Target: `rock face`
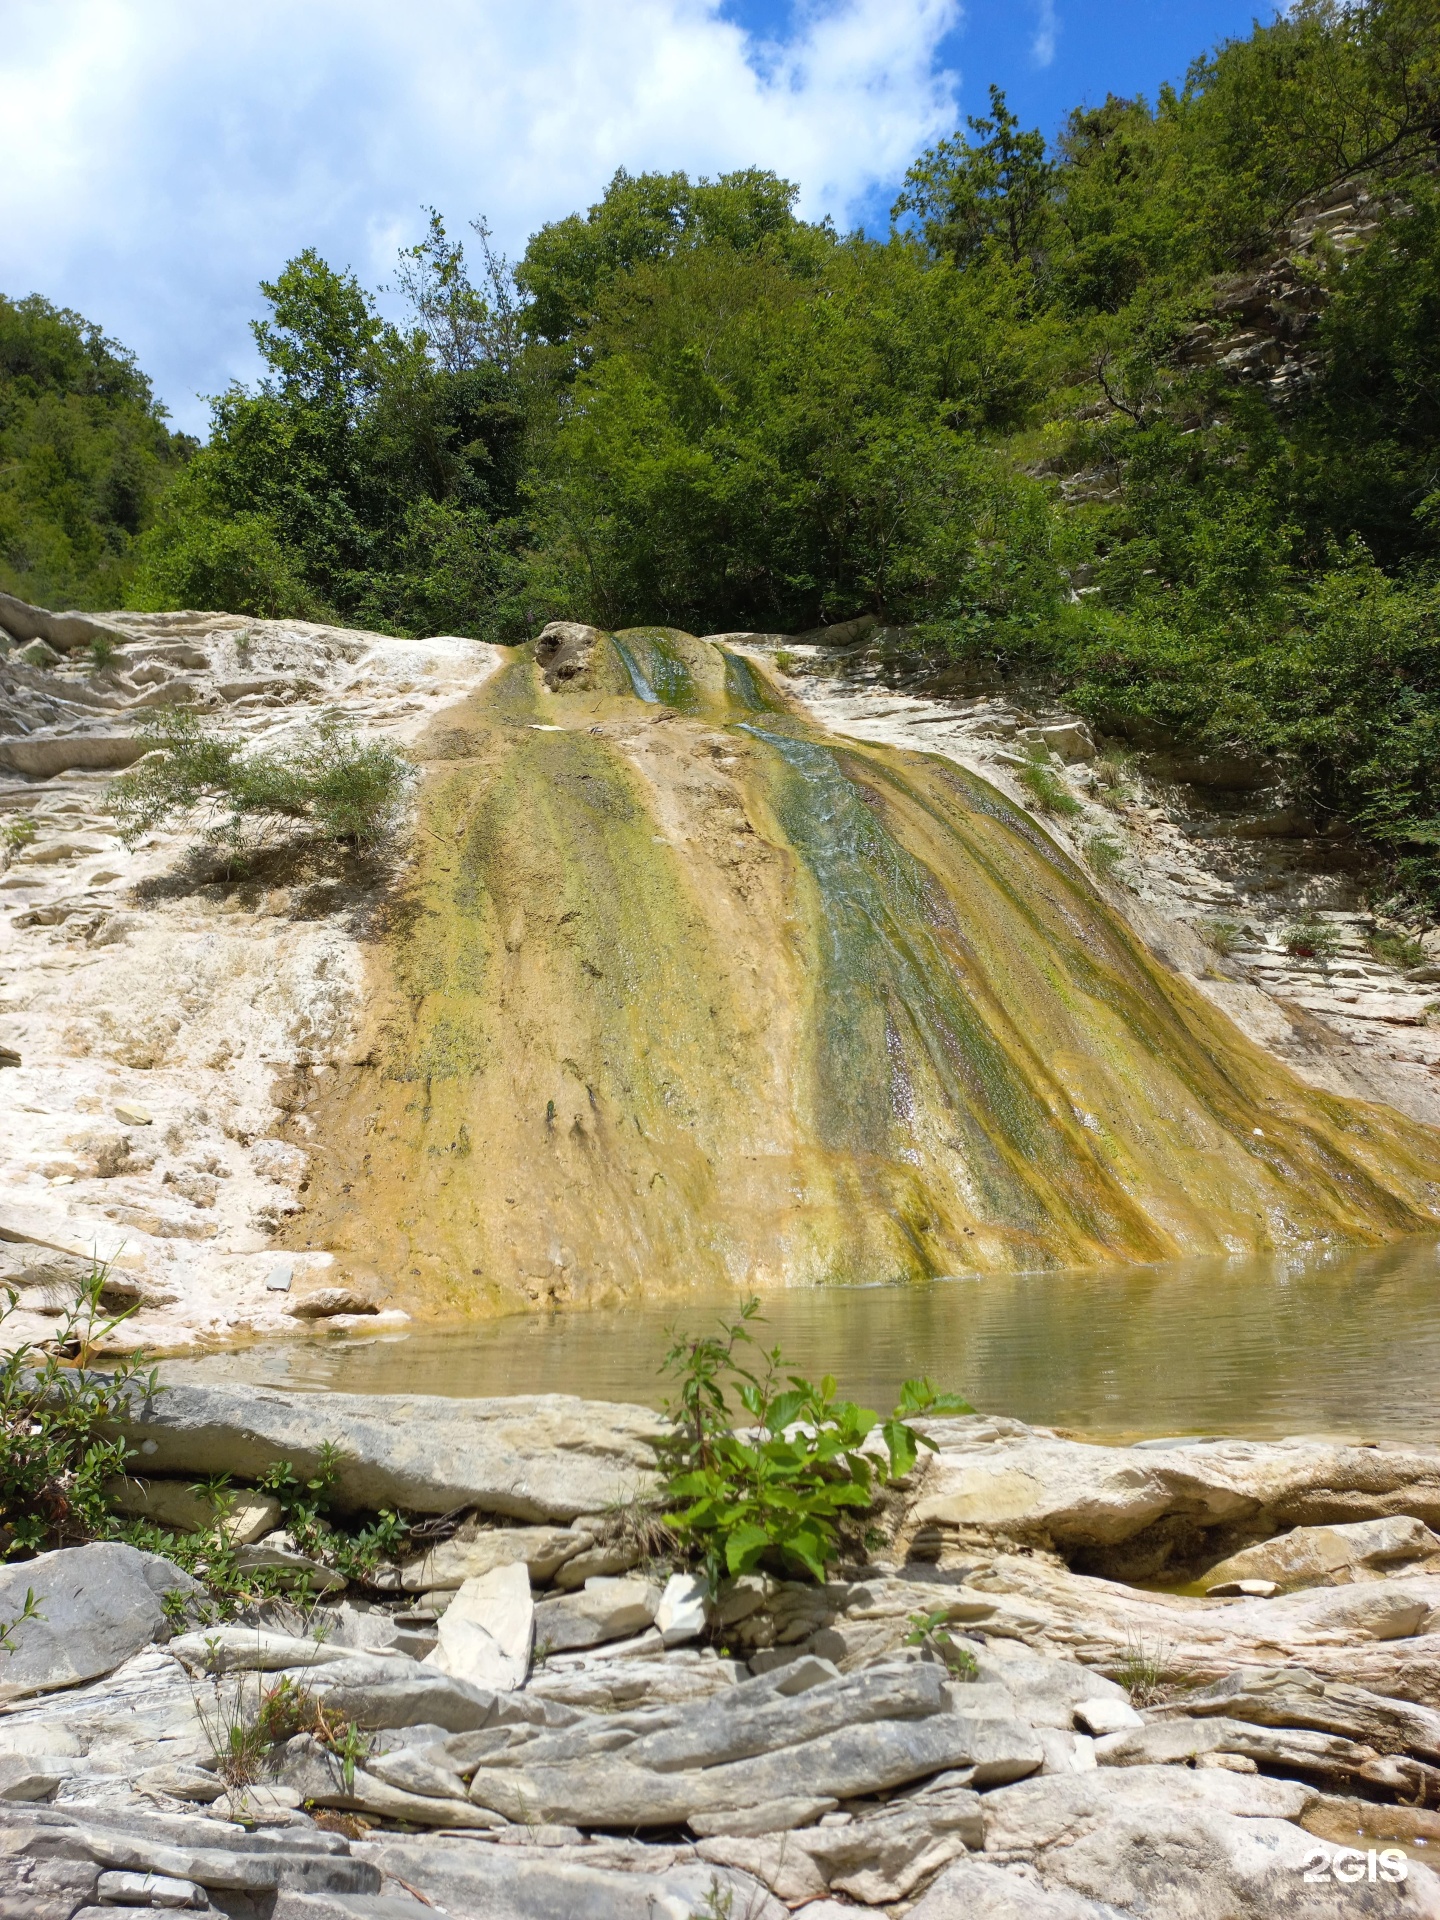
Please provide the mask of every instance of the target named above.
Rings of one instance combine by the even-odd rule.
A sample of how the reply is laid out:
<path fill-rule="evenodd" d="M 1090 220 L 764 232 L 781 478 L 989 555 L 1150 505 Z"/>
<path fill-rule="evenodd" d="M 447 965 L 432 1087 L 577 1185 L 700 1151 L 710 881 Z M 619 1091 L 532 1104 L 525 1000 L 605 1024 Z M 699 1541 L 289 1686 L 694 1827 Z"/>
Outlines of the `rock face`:
<path fill-rule="evenodd" d="M 20 1616 L 27 1591 L 33 1591 L 40 1614 L 14 1630 L 15 1651 L 0 1655 L 0 1702 L 71 1686 L 109 1672 L 150 1642 L 169 1637 L 162 1601 L 166 1594 L 197 1595 L 201 1590 L 191 1576 L 161 1557 L 117 1543 L 100 1543 L 46 1554 L 27 1562 L 0 1567 L 0 1617 L 7 1621 Z"/>
<path fill-rule="evenodd" d="M 314 1474 L 327 1441 L 342 1450 L 335 1496 L 341 1508 L 374 1510 L 386 1507 L 441 1514 L 465 1505 L 526 1521 L 568 1521 L 633 1496 L 650 1484 L 654 1457 L 649 1442 L 663 1431 L 659 1417 L 646 1408 L 587 1403 L 559 1395 L 466 1401 L 436 1397 L 285 1394 L 262 1388 L 174 1385 L 136 1411 L 123 1430 L 140 1471 L 256 1475 L 280 1459 L 290 1460 L 302 1475 Z"/>
<path fill-rule="evenodd" d="M 1366 1578 L 1381 1578 L 1403 1566 L 1425 1561 L 1440 1570 L 1440 1538 L 1423 1523 L 1405 1514 L 1383 1519 L 1326 1527 L 1299 1527 L 1285 1535 L 1234 1554 L 1210 1569 L 1206 1579 L 1207 1587 L 1235 1581 L 1263 1580 L 1282 1592 Z"/>

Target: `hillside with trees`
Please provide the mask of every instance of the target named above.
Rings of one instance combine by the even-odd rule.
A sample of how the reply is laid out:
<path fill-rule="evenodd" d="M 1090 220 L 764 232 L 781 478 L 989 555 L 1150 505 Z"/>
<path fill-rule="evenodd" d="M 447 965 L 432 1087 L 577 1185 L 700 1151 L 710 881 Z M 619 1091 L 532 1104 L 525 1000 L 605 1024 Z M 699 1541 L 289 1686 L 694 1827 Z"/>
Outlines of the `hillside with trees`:
<path fill-rule="evenodd" d="M 1363 837 L 1392 888 L 1440 905 L 1440 20 L 1432 0 L 1305 0 L 1284 17 L 1195 61 L 1183 88 L 1074 110 L 1053 142 L 1017 123 L 1002 95 L 911 166 L 883 239 L 798 220 L 794 186 L 756 169 L 709 180 L 618 173 L 597 205 L 540 229 L 511 273 L 480 224 L 461 244 L 438 214 L 399 268 L 409 319 L 391 323 L 354 277 L 305 252 L 262 288 L 269 312 L 254 325 L 267 376 L 216 398 L 210 443 L 130 516 L 125 592 L 134 606 L 216 605 L 268 614 L 321 612 L 371 627 L 519 640 L 548 618 L 789 632 L 873 612 L 903 651 L 1049 685 L 1112 736 L 1278 758 L 1318 824 Z M 16 564 L 9 520 L 1 547 L 16 585 L 51 577 Z M 97 559 L 76 594 L 119 578 Z M 89 536 L 106 552 L 102 504 L 89 504 Z"/>

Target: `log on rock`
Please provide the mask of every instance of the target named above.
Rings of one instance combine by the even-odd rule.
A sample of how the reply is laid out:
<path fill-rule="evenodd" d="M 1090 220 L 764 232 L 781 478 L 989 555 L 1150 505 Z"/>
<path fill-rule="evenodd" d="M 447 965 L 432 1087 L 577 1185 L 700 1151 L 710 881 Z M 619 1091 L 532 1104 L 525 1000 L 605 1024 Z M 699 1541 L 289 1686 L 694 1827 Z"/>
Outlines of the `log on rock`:
<path fill-rule="evenodd" d="M 647 1408 L 550 1395 L 467 1400 L 442 1397 L 289 1393 L 257 1386 L 173 1384 L 139 1406 L 116 1429 L 137 1451 L 135 1471 L 195 1475 L 221 1472 L 252 1479 L 279 1460 L 289 1460 L 302 1478 L 315 1474 L 326 1442 L 339 1448 L 339 1468 L 332 1498 L 342 1511 L 374 1511 L 387 1507 L 446 1514 L 463 1505 L 526 1522 L 569 1521 L 644 1493 L 654 1483 L 654 1443 L 667 1429 L 660 1417 Z"/>

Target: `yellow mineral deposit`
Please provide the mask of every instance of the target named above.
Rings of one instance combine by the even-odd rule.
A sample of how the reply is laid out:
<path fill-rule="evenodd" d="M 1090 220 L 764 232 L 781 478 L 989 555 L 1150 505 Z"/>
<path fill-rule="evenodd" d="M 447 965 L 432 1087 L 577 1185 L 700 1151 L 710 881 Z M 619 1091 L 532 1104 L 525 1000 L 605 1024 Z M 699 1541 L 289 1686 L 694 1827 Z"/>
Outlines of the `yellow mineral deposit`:
<path fill-rule="evenodd" d="M 991 787 L 947 761 L 840 741 L 794 711 L 750 659 L 672 630 L 598 631 L 552 630 L 434 728 L 420 750 L 427 767 L 411 872 L 371 952 L 368 1064 L 330 1074 L 310 1111 L 325 1144 L 295 1236 L 405 1286 L 411 1303 L 447 1312 L 608 1300 L 680 1289 L 877 1281 L 1382 1240 L 1434 1228 L 1440 1216 L 1440 1141 L 1399 1115 L 1306 1088 L 1154 959 L 1048 834 Z"/>

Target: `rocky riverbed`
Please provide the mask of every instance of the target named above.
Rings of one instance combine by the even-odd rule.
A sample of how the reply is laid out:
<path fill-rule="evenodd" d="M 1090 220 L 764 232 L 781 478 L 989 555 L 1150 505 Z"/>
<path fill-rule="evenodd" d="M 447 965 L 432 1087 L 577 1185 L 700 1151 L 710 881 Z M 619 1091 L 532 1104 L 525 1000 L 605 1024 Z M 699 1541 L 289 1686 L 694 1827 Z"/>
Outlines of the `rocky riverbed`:
<path fill-rule="evenodd" d="M 1440 1843 L 1440 1454 L 1360 1443 L 1168 1440 L 1115 1449 L 981 1415 L 930 1424 L 936 1448 L 875 1504 L 864 1557 L 819 1585 L 752 1574 L 711 1593 L 638 1525 L 660 1423 L 650 1410 L 553 1397 L 465 1402 L 175 1386 L 134 1410 L 132 1503 L 177 1522 L 190 1482 L 224 1464 L 243 1483 L 285 1458 L 303 1478 L 338 1444 L 337 1507 L 361 1516 L 394 1505 L 425 1530 L 411 1551 L 351 1583 L 311 1566 L 319 1592 L 215 1619 L 195 1581 L 163 1558 L 112 1542 L 66 1549 L 0 1570 L 0 1619 L 18 1615 L 28 1587 L 41 1608 L 0 1658 L 0 1911 L 7 1920 L 62 1920 L 163 1906 L 284 1920 L 394 1920 L 438 1910 L 462 1920 L 591 1920 L 880 1912 L 922 1920 L 1248 1920 L 1248 1916 L 1440 1915 L 1440 1879 L 1425 1862 Z M 298 1581 L 308 1570 L 265 1496 L 242 1491 L 232 1519 L 240 1554 Z M 256 1725 L 268 1695 L 293 1714 L 238 1766 L 236 1730 Z"/>

